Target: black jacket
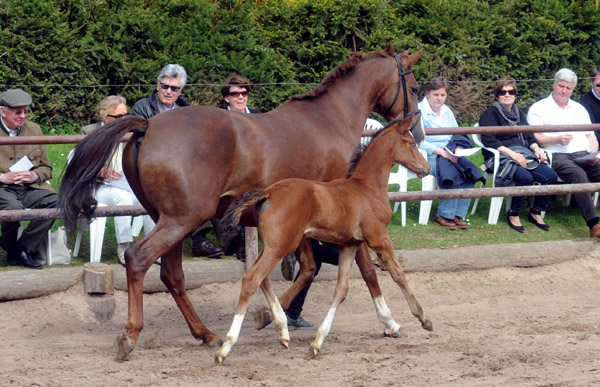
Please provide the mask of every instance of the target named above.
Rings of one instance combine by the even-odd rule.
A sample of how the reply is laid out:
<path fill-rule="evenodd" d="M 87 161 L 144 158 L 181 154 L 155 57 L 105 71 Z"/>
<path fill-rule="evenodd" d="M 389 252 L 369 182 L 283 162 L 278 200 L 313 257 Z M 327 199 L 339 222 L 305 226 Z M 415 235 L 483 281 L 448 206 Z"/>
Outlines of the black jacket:
<path fill-rule="evenodd" d="M 442 189 L 448 189 L 455 185 L 466 183 L 474 183 L 478 181 L 486 182 L 478 167 L 465 157 L 458 157 L 456 164 L 443 157 L 437 156 L 436 163 L 436 171 L 438 186 Z M 453 152 L 458 147 L 465 149 L 474 147 L 473 143 L 466 135 L 454 135 L 446 147 Z"/>
<path fill-rule="evenodd" d="M 157 90 L 153 90 L 153 91 L 149 97 L 141 99 L 136 102 L 132 111 L 132 115 L 148 119 L 155 115 L 159 114 L 162 110 L 158 107 L 160 102 L 157 97 Z M 175 103 L 178 107 L 190 106 L 190 103 L 185 100 L 180 96 Z"/>

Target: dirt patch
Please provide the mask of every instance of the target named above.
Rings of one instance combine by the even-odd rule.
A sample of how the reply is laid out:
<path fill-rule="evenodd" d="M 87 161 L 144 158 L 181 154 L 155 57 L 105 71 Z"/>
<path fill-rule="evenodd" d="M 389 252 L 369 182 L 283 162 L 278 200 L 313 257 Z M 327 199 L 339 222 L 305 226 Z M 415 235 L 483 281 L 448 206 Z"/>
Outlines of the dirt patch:
<path fill-rule="evenodd" d="M 70 289 L 40 298 L 0 303 L 0 379 L 3 385 L 74 386 L 122 385 L 141 386 L 181 386 L 196 385 L 219 386 L 245 385 L 254 386 L 398 386 L 452 385 L 469 386 L 587 386 L 600 384 L 599 336 L 600 332 L 600 252 L 594 249 L 584 257 L 546 266 L 526 268 L 498 268 L 457 272 L 424 272 L 408 274 L 408 280 L 419 301 L 434 324 L 434 332 L 424 331 L 410 313 L 400 291 L 385 272 L 380 273 L 381 286 L 390 308 L 408 336 L 402 339 L 384 338 L 366 287 L 360 279 L 353 279 L 348 297 L 338 310 L 333 326 L 318 359 L 312 359 L 307 349 L 317 330 L 292 331 L 289 351 L 278 344 L 276 329 L 270 327 L 256 332 L 250 315 L 245 319 L 240 339 L 223 366 L 215 366 L 212 359 L 216 349 L 203 346 L 192 338 L 181 314 L 170 296 L 164 292 L 144 295 L 145 326 L 135 350 L 126 362 L 115 361 L 114 339 L 123 332 L 127 311 L 127 294 L 121 291 L 115 293 L 116 308 L 113 317 L 101 323 L 90 308 L 80 283 Z M 239 282 L 211 284 L 189 291 L 190 297 L 204 322 L 218 334 L 225 335 L 232 320 L 240 286 Z M 324 318 L 332 298 L 334 281 L 321 281 L 314 284 L 308 297 L 303 316 L 317 325 Z M 253 297 L 251 310 L 266 303 L 261 293 Z M 277 281 L 273 283 L 280 295 L 287 287 L 289 282 Z"/>

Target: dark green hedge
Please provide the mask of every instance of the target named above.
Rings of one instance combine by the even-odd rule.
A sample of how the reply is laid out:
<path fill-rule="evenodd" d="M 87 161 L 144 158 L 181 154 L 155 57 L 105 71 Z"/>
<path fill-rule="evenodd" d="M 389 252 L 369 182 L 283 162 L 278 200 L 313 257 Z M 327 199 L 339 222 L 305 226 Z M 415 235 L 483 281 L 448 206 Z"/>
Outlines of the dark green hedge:
<path fill-rule="evenodd" d="M 34 119 L 44 124 L 78 126 L 94 120 L 93 113 L 97 102 L 106 95 L 120 93 L 132 104 L 152 91 L 159 69 L 166 63 L 180 63 L 188 70 L 189 80 L 183 96 L 194 103 L 216 105 L 220 102 L 219 83 L 231 73 L 241 73 L 257 85 L 251 99 L 252 106 L 266 111 L 278 106 L 293 94 L 305 91 L 321 80 L 325 74 L 348 57 L 348 52 L 381 49 L 390 41 L 398 50 L 423 48 L 425 52 L 415 69 L 419 81 L 441 74 L 454 81 L 449 102 L 462 122 L 474 122 L 487 104 L 493 82 L 503 74 L 519 79 L 520 103 L 523 108 L 549 93 L 554 72 L 562 67 L 569 67 L 585 78 L 593 67 L 600 63 L 595 45 L 600 39 L 599 1 L 525 0 L 491 1 L 455 0 L 353 0 L 270 0 L 238 1 L 174 0 L 2 0 L 0 4 L 0 83 L 4 89 L 18 84 L 34 96 Z M 589 89 L 589 83 L 583 78 L 576 92 L 576 99 Z"/>

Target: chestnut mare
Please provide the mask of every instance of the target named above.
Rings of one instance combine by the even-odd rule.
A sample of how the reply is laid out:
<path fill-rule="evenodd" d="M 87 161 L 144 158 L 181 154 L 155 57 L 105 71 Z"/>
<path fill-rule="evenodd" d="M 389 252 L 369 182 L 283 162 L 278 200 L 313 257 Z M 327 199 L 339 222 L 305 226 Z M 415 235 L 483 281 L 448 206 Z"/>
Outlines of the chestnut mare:
<path fill-rule="evenodd" d="M 230 207 L 225 216 L 225 222 L 235 225 L 244 211 L 252 211 L 258 223 L 259 232 L 264 245 L 263 251 L 259 258 L 243 276 L 240 296 L 233 322 L 222 347 L 215 355 L 215 363 L 221 364 L 237 341 L 250 298 L 260 286 L 270 306 L 279 335 L 279 342 L 288 349 L 289 337 L 286 316 L 270 284 L 269 275 L 279 260 L 297 247 L 303 237 L 307 237 L 338 244 L 340 249 L 338 277 L 333 303 L 311 346 L 311 352 L 316 358 L 331 327 L 335 312 L 347 295 L 351 270 L 359 245 L 364 242 L 375 252 L 385 268 L 400 287 L 410 307 L 412 314 L 420 320 L 423 329 L 432 330 L 432 323 L 426 316 L 409 288 L 402 268 L 395 258 L 392 243 L 387 230 L 392 214 L 387 191 L 390 168 L 395 164 L 400 163 L 421 177 L 429 174 L 430 166 L 418 151 L 418 144 L 408 129 L 414 120 L 413 126 L 419 123 L 419 114 L 396 121 L 378 131 L 370 144 L 351 166 L 349 177 L 328 182 L 316 182 L 293 178 L 282 180 L 270 185 L 262 191 L 249 191 L 237 204 Z M 396 336 L 401 334 L 399 325 L 392 317 L 383 296 L 373 297 L 378 317 L 385 327 L 385 335 Z"/>
<path fill-rule="evenodd" d="M 78 216 L 82 213 L 90 218 L 97 203 L 93 196 L 97 175 L 126 132 L 134 132 L 123 152 L 123 168 L 128 181 L 139 200 L 156 223 L 154 230 L 125 251 L 128 297 L 128 316 L 125 333 L 117 338 L 117 357 L 124 360 L 134 348 L 143 324 L 143 282 L 146 272 L 158 258 L 162 256 L 160 278 L 170 292 L 185 318 L 193 337 L 209 345 L 219 342 L 221 337 L 208 329 L 197 315 L 186 292 L 182 262 L 182 241 L 212 216 L 221 217 L 231 202 L 250 190 L 263 188 L 284 178 L 297 177 L 320 181 L 328 181 L 345 176 L 354 151 L 359 142 L 365 121 L 371 111 L 376 111 L 389 120 L 404 116 L 417 109 L 418 86 L 411 69 L 422 52 L 394 54 L 394 47 L 388 46 L 385 50 L 366 53 L 353 53 L 352 58 L 335 68 L 322 82 L 309 92 L 297 95 L 277 109 L 263 114 L 242 114 L 214 107 L 196 106 L 180 108 L 157 115 L 148 120 L 137 117 L 125 117 L 114 121 L 87 136 L 76 148 L 75 154 L 65 171 L 59 193 L 59 203 L 67 229 L 74 230 Z M 286 308 L 297 293 L 313 279 L 315 267 L 309 243 L 306 239 L 296 250 L 296 255 L 301 258 L 301 276 L 281 298 L 281 305 Z M 381 293 L 367 248 L 363 246 L 358 253 L 357 262 L 371 294 L 378 297 Z M 253 219 L 242 218 L 241 224 L 253 226 Z M 415 131 L 415 136 L 425 136 L 420 126 Z"/>

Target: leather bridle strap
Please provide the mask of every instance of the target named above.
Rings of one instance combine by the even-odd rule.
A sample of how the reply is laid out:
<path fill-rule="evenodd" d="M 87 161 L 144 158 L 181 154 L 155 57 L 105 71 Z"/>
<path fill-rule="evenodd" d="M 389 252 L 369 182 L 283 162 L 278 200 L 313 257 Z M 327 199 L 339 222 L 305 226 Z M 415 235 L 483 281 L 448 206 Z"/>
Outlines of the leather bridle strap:
<path fill-rule="evenodd" d="M 405 76 L 412 73 L 414 71 L 411 69 L 405 72 L 402 65 L 402 61 L 399 55 L 395 54 L 394 53 L 394 57 L 397 63 L 399 82 L 398 88 L 396 94 L 392 103 L 386 111 L 381 115 L 386 116 L 395 104 L 397 100 L 400 93 L 400 88 L 402 88 L 404 100 L 404 117 L 407 117 L 409 115 L 408 106 L 408 99 L 406 81 Z M 411 114 L 415 114 L 412 111 Z"/>

